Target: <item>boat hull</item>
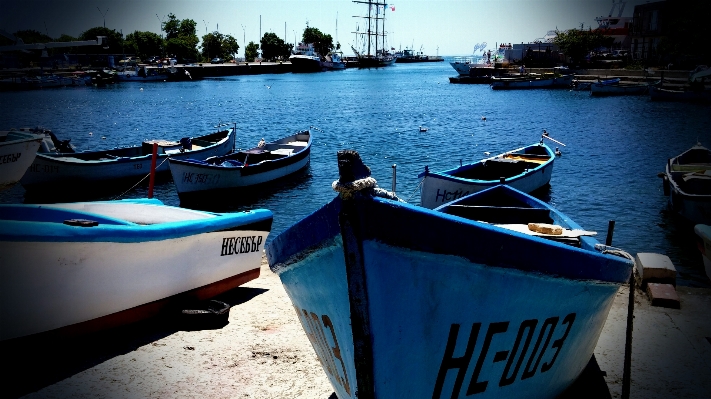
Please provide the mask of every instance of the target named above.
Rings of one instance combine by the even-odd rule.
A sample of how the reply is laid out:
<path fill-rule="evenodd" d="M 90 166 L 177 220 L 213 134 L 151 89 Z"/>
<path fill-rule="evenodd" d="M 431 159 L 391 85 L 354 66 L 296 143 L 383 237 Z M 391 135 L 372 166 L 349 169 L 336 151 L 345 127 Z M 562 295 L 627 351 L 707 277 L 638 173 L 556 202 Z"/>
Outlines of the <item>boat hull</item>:
<path fill-rule="evenodd" d="M 497 78 L 492 79 L 491 88 L 495 90 L 520 89 L 551 88 L 567 88 L 571 86 L 573 81 L 573 75 L 565 75 L 560 77 L 545 79 L 534 79 L 530 80 L 510 79 L 503 78 L 500 80 L 495 79 Z"/>
<path fill-rule="evenodd" d="M 0 221 L 4 231 L 10 229 L 17 233 L 0 235 L 0 263 L 2 267 L 0 325 L 0 341 L 49 331 L 85 332 L 108 328 L 150 317 L 173 302 L 187 296 L 202 300 L 215 296 L 259 276 L 262 250 L 271 226 L 271 211 L 259 210 L 250 213 L 228 216 L 229 220 L 213 222 L 209 220 L 184 221 L 161 226 L 111 225 L 110 221 L 88 213 L 79 214 L 100 221 L 97 227 L 68 226 L 61 223 L 23 222 L 10 219 Z M 142 211 L 149 215 L 161 212 L 158 207 Z M 132 214 L 141 213 L 141 209 L 128 209 Z M 236 240 L 242 243 L 241 248 L 231 244 Z M 176 211 L 190 214 L 195 211 Z"/>
<path fill-rule="evenodd" d="M 669 196 L 668 201 L 669 208 L 693 224 L 711 224 L 711 151 L 698 144 L 676 157 L 669 160 L 666 165 L 664 177 L 664 192 Z"/>
<path fill-rule="evenodd" d="M 288 59 L 292 65 L 292 72 L 317 72 L 321 71 L 322 67 L 321 62 L 319 58 L 314 56 L 293 56 Z"/>
<path fill-rule="evenodd" d="M 625 95 L 643 95 L 649 92 L 649 85 L 632 85 L 608 84 L 594 83 L 590 85 L 591 96 L 602 96 Z"/>
<path fill-rule="evenodd" d="M 57 187 L 75 187 L 80 189 L 88 184 L 102 185 L 106 182 L 123 179 L 139 179 L 150 173 L 152 161 L 152 154 L 129 157 L 108 157 L 98 160 L 83 160 L 78 158 L 73 154 L 50 155 L 39 153 L 20 182 L 28 191 L 53 189 Z M 215 144 L 198 149 L 188 150 L 183 152 L 176 149 L 165 151 L 159 151 L 156 162 L 156 173 L 168 173 L 170 164 L 165 160 L 169 157 L 176 159 L 187 159 L 191 158 L 200 159 L 228 154 L 234 148 L 235 136 L 234 129 L 227 136 Z"/>
<path fill-rule="evenodd" d="M 697 224 L 694 228 L 695 233 L 699 236 L 700 240 L 699 244 L 699 248 L 702 254 L 702 258 L 705 270 L 707 277 L 711 280 L 711 225 Z"/>
<path fill-rule="evenodd" d="M 501 179 L 491 180 L 481 180 L 460 178 L 453 175 L 456 170 L 441 172 L 427 172 L 422 175 L 423 179 L 421 193 L 421 206 L 431 209 L 473 193 L 502 184 Z M 555 157 L 550 148 L 544 146 L 549 155 L 548 161 L 524 172 L 513 176 L 504 174 L 504 184 L 526 193 L 530 193 L 543 187 L 549 183 L 551 179 Z M 483 163 L 499 156 L 480 161 Z"/>
<path fill-rule="evenodd" d="M 494 232 L 490 227 L 463 226 L 465 220 L 410 206 L 356 198 L 354 207 L 342 214 L 344 205 L 337 199 L 277 237 L 266 250 L 271 267 L 279 276 L 338 398 L 356 398 L 355 392 L 375 392 L 367 397 L 402 398 L 496 397 L 554 398 L 576 379 L 590 359 L 619 285 L 629 276 L 631 262 L 617 275 L 596 279 L 593 274 L 568 279 L 564 275 L 574 270 L 597 270 L 603 274 L 615 268 L 604 259 L 595 260 L 577 249 L 567 249 L 541 242 L 523 244 L 515 234 Z M 563 275 L 551 275 L 545 268 L 561 271 Z M 367 314 L 367 326 L 360 325 L 363 313 Z"/>
<path fill-rule="evenodd" d="M 170 161 L 170 170 L 179 195 L 206 191 L 247 187 L 266 183 L 296 173 L 308 165 L 310 158 L 310 150 L 306 150 L 298 155 L 274 162 L 274 164 L 254 165 L 245 168 L 239 167 L 229 168 L 210 165 L 204 165 L 181 161 Z"/>
<path fill-rule="evenodd" d="M 25 138 L 3 142 L 0 142 L 0 188 L 6 187 L 20 180 L 34 160 L 43 138 L 29 134 L 22 134 Z"/>
<path fill-rule="evenodd" d="M 658 87 L 650 87 L 650 99 L 657 101 L 670 101 L 693 102 L 711 102 L 711 90 L 692 91 L 688 90 L 684 91 L 680 90 L 670 90 Z"/>

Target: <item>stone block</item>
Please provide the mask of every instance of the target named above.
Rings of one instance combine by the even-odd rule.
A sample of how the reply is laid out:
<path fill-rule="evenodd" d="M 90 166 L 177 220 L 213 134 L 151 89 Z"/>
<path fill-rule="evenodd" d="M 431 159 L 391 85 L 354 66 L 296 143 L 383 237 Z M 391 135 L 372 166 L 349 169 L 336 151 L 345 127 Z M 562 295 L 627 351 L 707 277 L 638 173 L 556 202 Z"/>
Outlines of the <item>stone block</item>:
<path fill-rule="evenodd" d="M 668 284 L 650 283 L 647 284 L 647 293 L 651 301 L 652 306 L 663 307 L 667 308 L 680 309 L 680 301 L 674 286 Z"/>
<path fill-rule="evenodd" d="M 676 287 L 676 269 L 668 256 L 655 253 L 638 253 L 635 257 L 635 264 L 638 274 L 639 280 L 641 280 L 641 286 L 644 287 L 647 283 L 652 282 L 664 284 L 670 284 Z"/>

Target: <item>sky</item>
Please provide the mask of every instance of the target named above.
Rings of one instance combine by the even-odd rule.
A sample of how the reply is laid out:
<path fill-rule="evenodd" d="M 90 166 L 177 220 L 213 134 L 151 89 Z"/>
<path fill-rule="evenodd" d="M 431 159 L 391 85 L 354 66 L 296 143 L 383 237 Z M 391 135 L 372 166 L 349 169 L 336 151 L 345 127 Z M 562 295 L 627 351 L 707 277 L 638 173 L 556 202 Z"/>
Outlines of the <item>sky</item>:
<path fill-rule="evenodd" d="M 234 36 L 240 45 L 240 56 L 244 53 L 244 43 L 257 42 L 265 32 L 272 32 L 289 43 L 298 41 L 307 25 L 329 34 L 340 43 L 345 55 L 351 55 L 350 45 L 355 44 L 355 29 L 363 30 L 363 19 L 353 17 L 367 15 L 367 5 L 345 0 L 124 0 L 117 1 L 99 0 L 44 1 L 26 0 L 3 0 L 3 10 L 0 16 L 0 29 L 13 33 L 19 30 L 33 29 L 55 38 L 64 33 L 76 37 L 89 28 L 102 26 L 122 32 L 124 36 L 137 30 L 159 33 L 161 24 L 171 12 L 179 19 L 191 19 L 196 22 L 198 36 L 215 31 Z M 530 42 L 542 37 L 550 30 L 597 26 L 594 18 L 608 15 L 613 5 L 612 0 L 393 0 L 385 2 L 396 10 L 387 9 L 385 22 L 388 44 L 397 49 L 411 48 L 429 55 L 454 56 L 472 54 L 475 45 L 486 42 L 488 49 L 494 49 L 498 43 L 515 43 Z M 632 17 L 634 6 L 650 2 L 643 0 L 627 0 L 622 15 Z"/>

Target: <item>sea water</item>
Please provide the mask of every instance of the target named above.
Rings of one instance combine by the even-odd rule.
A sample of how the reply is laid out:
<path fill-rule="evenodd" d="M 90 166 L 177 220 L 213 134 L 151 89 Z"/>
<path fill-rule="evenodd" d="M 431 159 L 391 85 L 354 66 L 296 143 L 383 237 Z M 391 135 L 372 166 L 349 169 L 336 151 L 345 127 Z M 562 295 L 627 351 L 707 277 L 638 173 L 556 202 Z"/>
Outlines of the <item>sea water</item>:
<path fill-rule="evenodd" d="M 53 130 L 61 139 L 69 139 L 80 150 L 96 150 L 140 144 L 145 139 L 177 139 L 211 133 L 219 123 L 237 124 L 237 148 L 253 148 L 262 137 L 268 142 L 311 127 L 314 141 L 308 170 L 280 183 L 197 204 L 193 208 L 223 212 L 267 207 L 275 214 L 271 238 L 337 195 L 330 186 L 338 177 L 336 154 L 341 149 L 357 149 L 382 188 L 392 189 L 393 165 L 397 165 L 396 193 L 408 202 L 419 203 L 418 176 L 426 166 L 436 172 L 540 141 L 543 130 L 566 146 L 547 141 L 548 145 L 559 148 L 563 155 L 556 160 L 549 190 L 537 194 L 586 229 L 598 232 L 598 239 L 604 243 L 610 219 L 615 221 L 613 245 L 629 252 L 654 252 L 668 255 L 677 267 L 680 285 L 709 286 L 691 228 L 665 209 L 667 202 L 658 173 L 663 171 L 665 162 L 699 142 L 711 147 L 711 108 L 707 105 L 650 101 L 648 96 L 593 98 L 586 92 L 562 90 L 492 91 L 488 85 L 451 85 L 447 79 L 457 73 L 447 63 L 399 64 L 380 69 L 350 69 L 323 73 L 250 75 L 177 82 L 122 83 L 103 87 L 86 87 L 0 93 L 0 129 L 40 126 Z M 83 194 L 85 200 L 111 199 L 128 190 L 121 198 L 146 197 L 146 184 L 119 188 L 112 196 Z M 158 182 L 154 195 L 168 205 L 181 205 L 172 181 Z M 26 202 L 24 189 L 19 184 L 0 193 L 1 203 Z"/>

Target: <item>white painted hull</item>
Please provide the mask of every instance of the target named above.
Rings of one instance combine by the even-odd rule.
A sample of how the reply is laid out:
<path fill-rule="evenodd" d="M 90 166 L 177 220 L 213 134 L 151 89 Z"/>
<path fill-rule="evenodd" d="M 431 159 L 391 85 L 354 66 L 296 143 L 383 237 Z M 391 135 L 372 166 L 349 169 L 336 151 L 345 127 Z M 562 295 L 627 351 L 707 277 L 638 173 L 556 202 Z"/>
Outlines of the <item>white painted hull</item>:
<path fill-rule="evenodd" d="M 4 143 L 0 143 L 0 187 L 7 186 L 15 183 L 21 179 L 29 166 L 34 160 L 41 142 L 41 138 L 19 141 L 13 141 Z"/>
<path fill-rule="evenodd" d="M 266 183 L 287 176 L 300 170 L 308 165 L 309 161 L 309 156 L 297 162 L 276 169 L 254 174 L 248 175 L 243 174 L 244 168 L 207 167 L 199 165 L 195 165 L 180 163 L 171 163 L 170 168 L 177 191 L 180 194 L 203 191 L 245 187 Z"/>
<path fill-rule="evenodd" d="M 470 64 L 468 63 L 454 62 L 450 63 L 450 64 L 453 68 L 458 74 L 464 76 L 468 76 L 469 74 Z"/>
<path fill-rule="evenodd" d="M 468 395 L 484 398 L 555 398 L 576 379 L 591 358 L 617 289 L 617 284 L 590 281 L 570 280 L 505 268 L 474 264 L 461 257 L 427 253 L 391 246 L 375 241 L 364 241 L 363 246 L 372 342 L 374 390 L 380 398 L 462 398 Z M 271 265 L 278 273 L 337 396 L 341 399 L 356 398 L 357 381 L 346 268 L 340 234 L 327 245 L 320 246 L 303 258 L 288 265 Z M 488 350 L 482 350 L 486 337 L 497 327 L 503 330 L 490 337 Z M 475 346 L 466 354 L 467 342 Z M 463 378 L 458 387 L 456 382 L 458 375 Z"/>
<path fill-rule="evenodd" d="M 135 178 L 140 179 L 150 173 L 152 158 L 150 154 L 145 156 L 114 159 L 107 158 L 100 160 L 85 161 L 68 154 L 59 157 L 42 154 L 38 154 L 20 182 L 27 189 L 44 186 L 61 185 L 75 186 L 90 183 L 100 183 L 114 179 Z M 213 156 L 224 155 L 232 151 L 234 144 L 234 132 L 225 140 L 211 147 L 184 152 L 172 151 L 170 157 L 178 159 L 198 158 L 203 159 Z M 169 165 L 165 158 L 169 155 L 159 153 L 156 165 L 156 173 L 169 172 Z"/>
<path fill-rule="evenodd" d="M 221 256 L 224 237 L 261 236 L 262 248 L 269 232 L 244 230 L 215 232 L 159 241 L 131 243 L 113 242 L 0 242 L 0 264 L 2 268 L 2 289 L 0 293 L 0 318 L 3 322 L 0 328 L 2 340 L 43 332 L 84 322 L 146 304 L 201 287 L 260 268 L 262 249 L 230 256 Z"/>

